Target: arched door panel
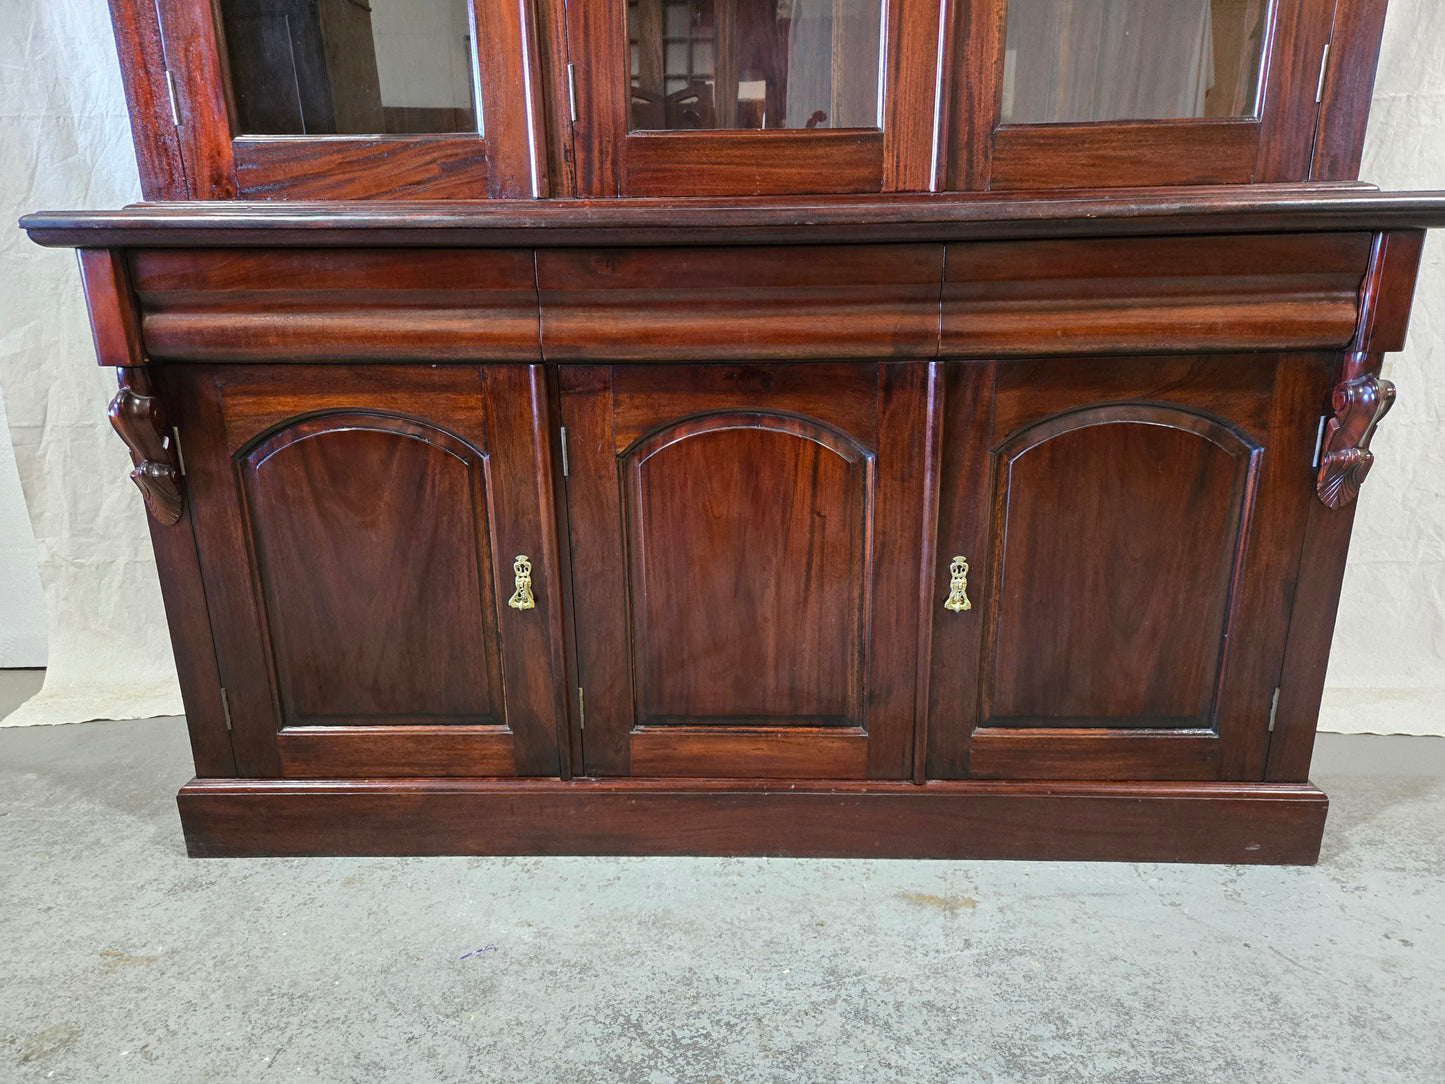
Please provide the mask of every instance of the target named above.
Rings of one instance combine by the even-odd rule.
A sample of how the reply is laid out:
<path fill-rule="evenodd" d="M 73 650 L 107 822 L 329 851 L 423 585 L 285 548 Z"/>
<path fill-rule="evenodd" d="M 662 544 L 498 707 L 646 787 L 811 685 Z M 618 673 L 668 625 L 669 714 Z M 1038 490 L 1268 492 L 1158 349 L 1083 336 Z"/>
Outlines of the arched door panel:
<path fill-rule="evenodd" d="M 1312 389 L 1324 394 L 1329 368 L 1321 356 L 1257 355 L 1070 359 L 950 365 L 946 379 L 937 583 L 948 586 L 950 563 L 967 558 L 969 610 L 948 609 L 942 587 L 935 592 L 928 728 L 929 774 L 936 778 L 1196 780 L 1261 778 L 1287 630 L 1317 417 L 1308 410 Z"/>
<path fill-rule="evenodd" d="M 926 423 L 929 364 L 889 365 L 562 367 L 561 378 L 571 464 L 568 485 L 586 766 L 590 774 L 772 778 L 902 778 L 912 773 L 913 703 L 926 450 L 913 437 Z"/>
<path fill-rule="evenodd" d="M 263 368 L 188 367 L 181 380 L 198 538 L 218 657 L 241 774 L 264 777 L 491 776 L 564 774 L 561 695 L 560 602 L 550 515 L 550 473 L 541 367 L 450 367 L 354 372 L 319 366 L 272 381 Z M 514 564 L 523 555 L 529 564 L 531 606 L 509 606 L 517 587 Z"/>

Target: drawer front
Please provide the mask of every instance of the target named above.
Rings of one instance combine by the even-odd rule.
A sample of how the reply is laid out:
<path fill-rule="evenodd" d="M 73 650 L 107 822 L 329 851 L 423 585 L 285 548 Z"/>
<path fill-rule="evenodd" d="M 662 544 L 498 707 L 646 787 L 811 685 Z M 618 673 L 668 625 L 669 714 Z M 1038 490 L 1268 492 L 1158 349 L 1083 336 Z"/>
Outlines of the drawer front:
<path fill-rule="evenodd" d="M 1341 234 L 1089 239 L 949 244 L 941 323 L 943 356 L 980 358 L 1058 354 L 1177 352 L 1219 350 L 1342 348 L 1352 339 L 1358 313 L 1360 286 L 1369 262 L 1371 234 Z"/>
<path fill-rule="evenodd" d="M 154 359 L 213 362 L 420 361 L 540 361 L 534 270 L 531 250 L 368 249 L 309 249 L 144 250 L 131 255 L 131 280 L 141 311 L 141 328 L 146 350 Z"/>
<path fill-rule="evenodd" d="M 749 359 L 814 360 L 849 358 L 932 358 L 937 353 L 939 288 L 943 271 L 942 245 L 807 246 L 803 247 L 575 249 L 537 251 L 543 350 L 549 360 L 672 361 Z"/>

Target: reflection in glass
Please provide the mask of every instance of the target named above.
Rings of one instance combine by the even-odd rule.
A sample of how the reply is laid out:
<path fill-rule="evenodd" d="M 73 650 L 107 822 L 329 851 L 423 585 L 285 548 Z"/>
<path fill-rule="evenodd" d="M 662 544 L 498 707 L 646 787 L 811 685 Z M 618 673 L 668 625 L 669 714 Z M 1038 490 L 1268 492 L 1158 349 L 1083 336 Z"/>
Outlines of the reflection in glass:
<path fill-rule="evenodd" d="M 879 127 L 879 59 L 883 0 L 628 0 L 628 28 L 631 59 L 631 130 L 686 129 L 872 128 Z"/>
<path fill-rule="evenodd" d="M 1009 0 L 1002 105 L 1003 123 L 1035 123 L 1244 116 L 1254 114 L 1269 0 Z"/>
<path fill-rule="evenodd" d="M 219 8 L 230 66 L 231 87 L 240 131 L 247 134 L 359 134 L 477 132 L 473 100 L 472 47 L 469 0 L 220 0 Z"/>

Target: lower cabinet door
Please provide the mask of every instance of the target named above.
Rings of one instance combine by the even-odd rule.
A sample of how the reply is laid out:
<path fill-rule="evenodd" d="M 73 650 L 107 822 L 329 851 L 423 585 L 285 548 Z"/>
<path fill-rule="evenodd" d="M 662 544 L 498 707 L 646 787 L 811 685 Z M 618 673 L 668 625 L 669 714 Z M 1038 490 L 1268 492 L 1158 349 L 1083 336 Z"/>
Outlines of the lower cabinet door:
<path fill-rule="evenodd" d="M 1308 502 L 1314 499 L 1311 466 L 1330 359 L 1320 355 L 1253 355 L 1233 357 L 1076 359 L 947 365 L 929 717 L 929 774 L 937 778 L 1128 780 L 1242 780 L 1262 778 Z"/>
<path fill-rule="evenodd" d="M 567 490 L 585 765 L 589 775 L 763 778 L 903 778 L 913 772 L 922 538 L 926 502 L 929 405 L 937 368 L 930 363 L 561 367 L 559 375 L 570 465 Z"/>
<path fill-rule="evenodd" d="M 172 370 L 203 575 L 240 773 L 254 777 L 553 776 L 566 772 L 559 732 L 564 713 L 558 584 L 544 377 L 541 367 L 307 366 L 246 367 L 188 366 Z"/>

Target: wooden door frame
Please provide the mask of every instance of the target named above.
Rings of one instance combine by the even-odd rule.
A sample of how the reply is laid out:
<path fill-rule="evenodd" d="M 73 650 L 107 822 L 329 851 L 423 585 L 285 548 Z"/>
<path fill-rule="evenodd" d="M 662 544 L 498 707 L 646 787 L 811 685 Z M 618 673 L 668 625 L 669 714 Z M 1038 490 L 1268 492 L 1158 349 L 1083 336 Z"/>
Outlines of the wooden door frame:
<path fill-rule="evenodd" d="M 296 198 L 302 193 L 283 184 L 265 193 L 246 192 L 238 180 L 213 19 L 194 17 L 210 0 L 109 0 L 144 199 L 153 200 L 264 198 Z M 603 131 L 593 98 L 582 96 L 572 122 L 567 67 L 572 62 L 585 83 L 591 63 L 586 49 L 596 31 L 562 0 L 516 0 L 514 21 L 510 4 L 494 9 L 527 47 L 525 55 L 499 48 L 482 74 L 482 87 L 528 85 L 532 139 L 488 140 L 487 154 L 467 146 L 466 193 L 496 197 L 620 195 L 620 161 L 609 143 L 588 145 L 594 134 Z M 999 8 L 989 4 L 942 0 L 943 44 L 943 84 L 939 94 L 940 130 L 935 139 L 930 110 L 914 111 L 910 124 L 929 114 L 926 153 L 892 155 L 893 190 L 984 190 L 990 186 L 997 104 L 998 62 L 1003 34 Z M 1256 180 L 1349 180 L 1357 178 L 1387 0 L 1336 0 L 1332 11 L 1331 58 L 1322 89 L 1314 151 L 1301 165 L 1298 145 Z M 171 66 L 181 72 L 176 87 L 181 126 L 173 122 L 167 76 L 167 47 L 177 55 Z M 341 186 L 328 192 L 324 184 L 310 193 L 327 199 L 355 195 Z M 293 176 L 316 170 L 315 159 L 291 164 Z M 444 149 L 433 144 L 415 154 L 435 162 Z M 1317 62 L 1318 53 L 1297 57 L 1291 70 Z M 535 153 L 540 183 L 532 184 L 531 167 Z M 371 195 L 389 195 L 384 186 L 372 186 Z M 523 73 L 526 77 L 507 82 L 506 72 Z M 168 13 L 163 34 L 160 10 Z"/>
<path fill-rule="evenodd" d="M 1262 67 L 1263 95 L 1255 117 L 1000 126 L 1000 115 L 1007 0 L 956 1 L 946 40 L 945 136 L 936 183 L 940 190 L 1020 190 L 1165 185 L 1266 183 L 1314 179 L 1347 180 L 1357 176 L 1386 0 L 1275 0 Z M 1322 55 L 1328 43 L 1331 57 L 1321 84 Z"/>
<path fill-rule="evenodd" d="M 943 0 L 886 0 L 887 31 L 882 129 L 671 132 L 628 133 L 630 72 L 625 0 L 590 0 L 565 6 L 568 50 L 574 81 L 564 102 L 566 120 L 575 100 L 576 114 L 571 124 L 577 195 L 588 197 L 801 194 L 930 190 L 935 161 L 935 107 Z"/>
<path fill-rule="evenodd" d="M 542 104 L 538 22 L 533 0 L 494 3 L 472 0 L 480 118 L 487 135 L 243 136 L 235 129 L 223 39 L 213 0 L 109 0 L 145 199 L 543 198 L 549 195 L 547 113 Z"/>

